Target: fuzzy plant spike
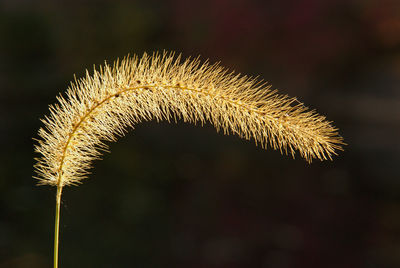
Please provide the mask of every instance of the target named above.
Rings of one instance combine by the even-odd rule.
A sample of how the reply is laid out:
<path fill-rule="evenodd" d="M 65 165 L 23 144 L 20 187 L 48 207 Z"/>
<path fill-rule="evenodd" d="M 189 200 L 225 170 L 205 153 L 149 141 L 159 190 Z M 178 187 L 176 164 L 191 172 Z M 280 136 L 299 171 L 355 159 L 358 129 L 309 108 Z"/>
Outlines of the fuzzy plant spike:
<path fill-rule="evenodd" d="M 91 75 L 87 72 L 86 77 L 72 83 L 64 96 L 58 96 L 58 103 L 50 106 L 50 115 L 43 120 L 45 127 L 39 130 L 40 139 L 34 149 L 41 155 L 35 167 L 40 184 L 60 186 L 79 184 L 87 175 L 93 160 L 99 158 L 102 150 L 107 150 L 106 141 L 116 141 L 117 137 L 125 134 L 127 129 L 142 121 L 155 120 L 182 121 L 203 124 L 209 121 L 218 130 L 225 134 L 232 133 L 246 139 L 252 139 L 264 148 L 269 146 L 294 157 L 296 151 L 309 162 L 313 159 L 331 159 L 332 155 L 342 148 L 343 142 L 335 127 L 322 116 L 310 110 L 293 98 L 279 94 L 255 79 L 231 72 L 217 64 L 211 65 L 207 62 L 202 63 L 198 58 L 182 60 L 180 55 L 175 57 L 173 53 L 165 53 L 144 54 L 141 58 L 128 56 L 121 61 L 116 61 L 113 66 L 105 65 Z"/>
<path fill-rule="evenodd" d="M 77 185 L 88 175 L 92 161 L 99 158 L 102 151 L 107 150 L 106 142 L 113 141 L 126 133 L 127 129 L 142 121 L 155 120 L 182 121 L 202 124 L 209 122 L 218 130 L 226 134 L 233 133 L 242 138 L 251 139 L 264 148 L 271 147 L 294 157 L 297 152 L 310 163 L 313 159 L 329 160 L 344 144 L 335 127 L 322 116 L 308 109 L 294 98 L 281 95 L 256 79 L 231 72 L 217 64 L 211 65 L 207 62 L 202 63 L 199 58 L 182 60 L 180 56 L 165 52 L 151 55 L 144 54 L 141 58 L 128 56 L 121 61 L 116 61 L 112 67 L 106 64 L 80 80 L 75 80 L 65 94 L 57 97 L 58 102 L 50 107 L 50 114 L 43 119 L 44 127 L 39 130 L 35 151 L 41 155 L 36 160 L 35 168 L 39 184 L 57 186 L 54 241 L 54 268 L 58 268 L 59 229 L 61 196 L 64 185 Z"/>

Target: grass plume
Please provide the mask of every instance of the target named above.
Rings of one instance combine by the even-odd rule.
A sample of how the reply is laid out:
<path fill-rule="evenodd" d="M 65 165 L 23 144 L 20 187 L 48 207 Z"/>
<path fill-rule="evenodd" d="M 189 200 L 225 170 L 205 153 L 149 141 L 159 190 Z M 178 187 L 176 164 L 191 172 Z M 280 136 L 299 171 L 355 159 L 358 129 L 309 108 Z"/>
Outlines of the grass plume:
<path fill-rule="evenodd" d="M 127 57 L 111 66 L 106 64 L 91 75 L 87 72 L 86 77 L 72 83 L 65 96 L 58 96 L 58 103 L 50 107 L 50 115 L 43 120 L 45 127 L 38 130 L 41 138 L 35 148 L 41 155 L 35 167 L 38 175 L 39 183 L 60 186 L 76 184 L 86 177 L 93 159 L 99 158 L 101 150 L 107 148 L 105 141 L 115 141 L 117 136 L 124 135 L 126 129 L 144 120 L 182 120 L 186 122 L 200 123 L 211 122 L 218 131 L 222 130 L 225 134 L 234 133 L 245 139 L 253 139 L 264 148 L 268 146 L 294 156 L 296 151 L 309 162 L 315 158 L 322 160 L 330 159 L 336 150 L 340 150 L 343 143 L 335 128 L 325 118 L 308 109 L 294 98 L 280 95 L 255 79 L 229 72 L 218 64 L 201 63 L 198 58 L 182 61 L 180 56 L 165 53 L 159 54 Z"/>
<path fill-rule="evenodd" d="M 106 141 L 116 141 L 117 137 L 125 134 L 127 129 L 144 120 L 164 120 L 173 121 L 182 120 L 186 122 L 199 123 L 211 122 L 217 130 L 225 134 L 232 133 L 246 139 L 252 139 L 264 148 L 271 147 L 294 157 L 297 152 L 310 163 L 314 159 L 327 160 L 338 150 L 342 150 L 343 141 L 336 130 L 326 118 L 311 111 L 295 99 L 278 93 L 256 79 L 231 72 L 217 64 L 211 65 L 207 61 L 202 63 L 199 58 L 182 60 L 180 56 L 165 52 L 148 55 L 127 57 L 111 66 L 106 64 L 80 80 L 75 80 L 65 94 L 57 96 L 58 102 L 50 107 L 50 114 L 42 120 L 45 126 L 38 131 L 40 138 L 35 146 L 35 151 L 41 155 L 37 160 L 35 167 L 39 184 L 57 186 L 54 250 L 54 267 L 58 267 L 58 245 L 61 193 L 64 186 L 78 184 L 87 176 L 93 160 L 99 158 L 102 150 L 107 150 Z"/>

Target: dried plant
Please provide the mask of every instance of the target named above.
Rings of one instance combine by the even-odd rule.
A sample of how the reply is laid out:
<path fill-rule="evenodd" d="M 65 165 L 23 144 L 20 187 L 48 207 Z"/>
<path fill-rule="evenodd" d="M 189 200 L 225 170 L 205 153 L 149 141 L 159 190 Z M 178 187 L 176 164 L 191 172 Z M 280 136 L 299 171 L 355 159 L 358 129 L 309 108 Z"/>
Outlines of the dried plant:
<path fill-rule="evenodd" d="M 297 150 L 309 163 L 314 159 L 331 159 L 332 155 L 344 144 L 335 127 L 321 115 L 309 110 L 295 99 L 279 94 L 255 79 L 231 72 L 217 64 L 211 65 L 207 62 L 201 63 L 200 58 L 183 60 L 180 57 L 165 52 L 160 54 L 126 57 L 121 62 L 117 61 L 112 67 L 106 64 L 91 75 L 87 72 L 86 77 L 72 83 L 65 96 L 58 96 L 58 103 L 50 107 L 50 115 L 43 120 L 45 127 L 39 130 L 40 139 L 34 149 L 42 155 L 37 160 L 35 167 L 39 184 L 57 186 L 57 195 L 55 239 L 54 267 L 57 267 L 58 249 L 59 209 L 62 188 L 67 185 L 75 185 L 88 175 L 92 160 L 99 158 L 101 150 L 107 150 L 106 141 L 115 141 L 118 136 L 124 135 L 126 129 L 144 120 L 164 120 L 173 121 L 182 120 L 186 122 L 200 123 L 211 122 L 218 131 L 222 130 L 225 134 L 232 133 L 246 139 L 252 139 L 264 148 L 270 146 L 294 157 Z"/>

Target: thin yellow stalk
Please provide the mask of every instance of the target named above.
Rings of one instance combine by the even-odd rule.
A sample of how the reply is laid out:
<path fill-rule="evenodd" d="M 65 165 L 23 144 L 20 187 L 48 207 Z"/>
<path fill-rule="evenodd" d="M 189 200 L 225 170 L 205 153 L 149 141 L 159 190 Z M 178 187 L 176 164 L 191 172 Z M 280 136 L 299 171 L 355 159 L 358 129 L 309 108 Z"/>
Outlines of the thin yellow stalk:
<path fill-rule="evenodd" d="M 54 258 L 53 256 L 54 263 L 53 267 L 56 268 L 58 267 L 58 258 L 59 238 L 59 232 L 60 212 L 60 207 L 62 190 L 62 186 L 58 186 L 57 189 L 56 202 L 55 221 L 54 243 Z"/>

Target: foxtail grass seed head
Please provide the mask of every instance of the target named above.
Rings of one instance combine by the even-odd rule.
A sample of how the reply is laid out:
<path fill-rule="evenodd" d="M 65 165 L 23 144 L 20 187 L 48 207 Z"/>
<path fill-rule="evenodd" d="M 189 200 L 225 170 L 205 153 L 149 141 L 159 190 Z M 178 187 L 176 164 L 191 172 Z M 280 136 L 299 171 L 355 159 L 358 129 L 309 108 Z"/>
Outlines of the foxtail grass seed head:
<path fill-rule="evenodd" d="M 181 56 L 176 56 L 172 53 L 163 52 L 150 55 L 127 57 L 121 61 L 117 61 L 111 66 L 106 63 L 91 74 L 87 72 L 86 77 L 72 82 L 65 94 L 57 97 L 58 102 L 50 107 L 50 114 L 43 119 L 44 127 L 37 132 L 40 137 L 34 150 L 41 155 L 37 160 L 35 167 L 39 183 L 61 187 L 80 183 L 87 176 L 93 160 L 99 158 L 102 150 L 107 150 L 107 141 L 116 141 L 117 137 L 125 134 L 127 129 L 142 121 L 155 120 L 182 121 L 203 124 L 208 121 L 218 130 L 226 134 L 232 133 L 247 140 L 252 139 L 264 148 L 269 147 L 280 150 L 282 154 L 291 154 L 294 158 L 296 151 L 310 163 L 312 159 L 329 160 L 338 150 L 342 150 L 343 140 L 339 135 L 336 128 L 322 116 L 310 110 L 293 98 L 279 94 L 268 86 L 253 78 L 231 72 L 217 64 L 212 65 L 207 62 L 201 62 L 199 58 L 182 60 Z"/>

